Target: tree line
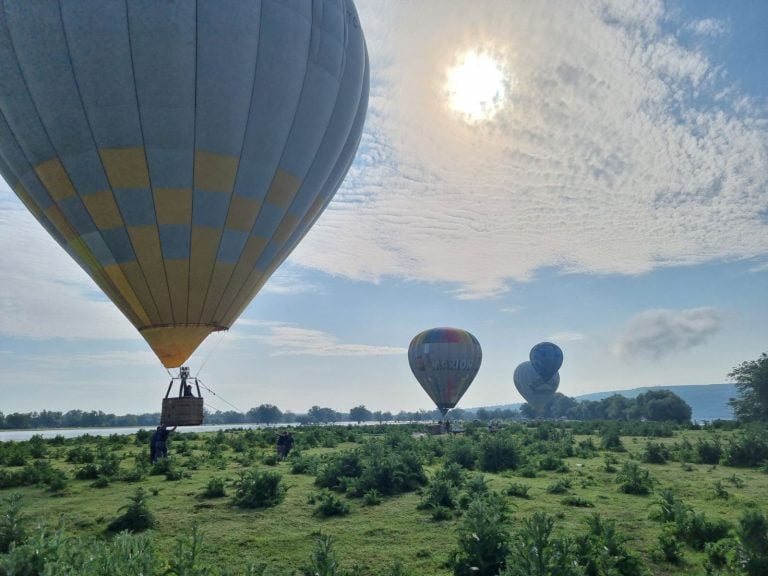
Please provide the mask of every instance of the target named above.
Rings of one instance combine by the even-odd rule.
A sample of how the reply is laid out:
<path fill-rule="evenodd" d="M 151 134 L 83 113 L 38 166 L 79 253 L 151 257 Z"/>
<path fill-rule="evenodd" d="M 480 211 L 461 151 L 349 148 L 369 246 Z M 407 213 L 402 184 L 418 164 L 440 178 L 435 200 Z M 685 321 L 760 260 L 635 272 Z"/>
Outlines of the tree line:
<path fill-rule="evenodd" d="M 549 419 L 590 420 L 634 420 L 690 422 L 692 410 L 686 402 L 669 390 L 654 390 L 629 398 L 617 394 L 598 401 L 578 401 L 557 392 L 546 405 L 539 408 L 525 403 L 519 411 L 508 408 L 480 408 L 476 410 L 453 409 L 450 413 L 451 419 L 484 421 L 544 418 Z M 230 411 L 207 412 L 205 418 L 206 424 L 277 424 L 281 423 L 322 424 L 347 421 L 355 422 L 430 421 L 441 419 L 441 413 L 436 410 L 400 411 L 396 413 L 388 411 L 371 411 L 363 405 L 354 407 L 347 412 L 340 412 L 328 407 L 312 406 L 306 413 L 300 414 L 281 410 L 273 404 L 263 404 L 246 412 Z M 156 426 L 161 414 L 152 413 L 117 415 L 100 411 L 71 410 L 66 412 L 44 410 L 40 412 L 0 414 L 0 429 L 16 429 Z M 729 401 L 739 421 L 768 421 L 768 353 L 763 353 L 758 359 L 741 363 L 727 375 L 736 383 L 738 397 Z"/>

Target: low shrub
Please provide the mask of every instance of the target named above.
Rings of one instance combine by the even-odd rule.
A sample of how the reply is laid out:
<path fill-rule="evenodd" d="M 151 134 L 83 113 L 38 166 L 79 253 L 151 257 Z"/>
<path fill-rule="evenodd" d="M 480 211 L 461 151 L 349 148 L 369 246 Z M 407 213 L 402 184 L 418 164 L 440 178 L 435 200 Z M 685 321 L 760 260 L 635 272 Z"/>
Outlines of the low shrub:
<path fill-rule="evenodd" d="M 456 438 L 455 441 L 451 442 L 445 454 L 445 461 L 448 463 L 453 463 L 467 470 L 471 470 L 475 468 L 477 461 L 477 455 L 475 447 L 475 442 L 468 438 Z"/>
<path fill-rule="evenodd" d="M 381 504 L 382 502 L 381 494 L 375 489 L 371 489 L 365 493 L 363 497 L 363 501 L 366 506 L 376 506 Z"/>
<path fill-rule="evenodd" d="M 763 576 L 768 574 L 768 520 L 763 513 L 755 509 L 748 509 L 740 519 L 737 531 L 741 549 L 741 555 L 744 569 L 748 576 Z"/>
<path fill-rule="evenodd" d="M 706 440 L 698 439 L 696 447 L 696 462 L 703 464 L 718 464 L 722 456 L 722 447 L 719 439 L 716 437 L 710 440 Z"/>
<path fill-rule="evenodd" d="M 283 501 L 287 490 L 282 481 L 282 476 L 276 472 L 253 469 L 241 472 L 239 478 L 235 484 L 236 489 L 233 499 L 233 504 L 243 508 L 265 508 L 274 506 Z"/>
<path fill-rule="evenodd" d="M 547 487 L 546 492 L 550 494 L 563 494 L 567 493 L 572 486 L 572 481 L 568 478 L 562 478 L 552 483 Z"/>
<path fill-rule="evenodd" d="M 2 500 L 2 508 L 0 508 L 0 553 L 7 553 L 12 546 L 19 544 L 24 540 L 26 533 L 26 519 L 23 511 L 24 501 L 19 493 L 14 493 Z"/>
<path fill-rule="evenodd" d="M 577 496 L 567 496 L 561 500 L 561 504 L 568 506 L 584 508 L 590 508 L 594 507 L 594 504 L 588 500 Z"/>
<path fill-rule="evenodd" d="M 203 498 L 218 498 L 226 496 L 225 483 L 224 479 L 217 477 L 213 477 L 209 479 L 209 480 L 202 494 Z"/>
<path fill-rule="evenodd" d="M 343 516 L 349 514 L 350 510 L 350 506 L 330 491 L 325 490 L 314 498 L 316 506 L 312 514 L 324 518 L 336 516 Z"/>
<path fill-rule="evenodd" d="M 645 495 L 650 494 L 653 490 L 654 480 L 648 471 L 643 469 L 635 462 L 631 461 L 626 461 L 616 477 L 616 482 L 620 484 L 619 489 L 622 493 L 637 495 Z"/>
<path fill-rule="evenodd" d="M 559 469 L 564 466 L 564 462 L 562 459 L 550 454 L 548 454 L 539 460 L 538 466 L 540 470 L 547 471 L 554 471 Z"/>
<path fill-rule="evenodd" d="M 670 457 L 670 452 L 668 448 L 661 443 L 647 442 L 646 446 L 641 458 L 643 462 L 653 464 L 663 464 L 667 463 Z"/>
<path fill-rule="evenodd" d="M 555 522 L 553 517 L 541 512 L 536 512 L 531 516 L 522 520 L 522 526 L 514 536 L 511 545 L 511 552 L 507 560 L 507 569 L 501 573 L 505 576 L 575 576 L 582 573 L 576 565 L 575 548 L 571 540 L 553 537 Z"/>
<path fill-rule="evenodd" d="M 450 563 L 455 576 L 496 576 L 505 568 L 510 548 L 506 506 L 499 498 L 484 498 L 472 502 L 463 517 L 458 530 L 458 549 L 453 552 Z"/>
<path fill-rule="evenodd" d="M 768 459 L 768 431 L 762 428 L 754 427 L 749 427 L 737 435 L 729 439 L 722 458 L 722 463 L 729 466 L 746 467 L 757 467 Z"/>
<path fill-rule="evenodd" d="M 520 466 L 522 462 L 520 452 L 515 442 L 511 436 L 507 434 L 497 434 L 488 436 L 481 441 L 478 451 L 478 466 L 482 471 L 494 473 L 506 470 L 514 470 Z"/>
<path fill-rule="evenodd" d="M 679 540 L 674 526 L 670 525 L 663 526 L 658 538 L 657 548 L 659 557 L 665 561 L 671 564 L 677 565 L 682 563 L 684 558 L 684 543 Z"/>
<path fill-rule="evenodd" d="M 703 550 L 706 544 L 712 542 L 716 542 L 726 537 L 729 532 L 731 527 L 730 523 L 722 519 L 710 519 L 705 514 L 692 512 L 682 522 L 678 522 L 677 526 L 677 530 L 680 537 L 693 548 L 697 550 Z"/>
<path fill-rule="evenodd" d="M 644 576 L 646 572 L 640 559 L 626 547 L 626 537 L 617 530 L 616 521 L 603 519 L 599 514 L 593 514 L 584 520 L 588 529 L 587 533 L 578 537 L 576 546 L 578 563 L 584 568 L 584 573 L 588 575 Z"/>
<path fill-rule="evenodd" d="M 106 531 L 113 532 L 120 532 L 124 531 L 135 532 L 140 532 L 153 527 L 155 523 L 155 519 L 146 502 L 146 494 L 142 488 L 139 488 L 134 495 L 129 498 L 130 503 L 118 509 L 118 512 L 123 511 L 123 513 L 109 523 Z"/>
<path fill-rule="evenodd" d="M 507 495 L 519 498 L 530 499 L 529 491 L 530 487 L 526 485 L 519 483 L 512 483 L 507 487 L 506 492 Z"/>

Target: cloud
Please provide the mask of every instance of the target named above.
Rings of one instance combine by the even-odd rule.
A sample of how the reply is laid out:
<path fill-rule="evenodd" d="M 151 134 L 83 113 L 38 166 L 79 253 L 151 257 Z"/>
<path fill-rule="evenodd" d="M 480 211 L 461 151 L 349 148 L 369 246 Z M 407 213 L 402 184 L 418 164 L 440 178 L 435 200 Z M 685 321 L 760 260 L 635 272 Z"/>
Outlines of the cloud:
<path fill-rule="evenodd" d="M 614 347 L 614 352 L 623 357 L 643 356 L 657 359 L 686 351 L 704 343 L 722 328 L 724 321 L 723 314 L 712 308 L 696 308 L 684 310 L 652 309 L 642 312 L 631 319 L 623 335 Z"/>
<path fill-rule="evenodd" d="M 139 366 L 154 368 L 158 367 L 158 361 L 155 355 L 149 351 L 134 351 L 113 350 L 82 354 L 50 354 L 18 358 L 22 362 L 26 360 L 40 365 L 59 366 L 86 366 L 91 368 L 130 367 L 134 369 Z"/>
<path fill-rule="evenodd" d="M 79 338 L 103 340 L 136 339 L 138 334 L 128 321 L 100 292 L 95 284 L 45 232 L 27 211 L 12 198 L 12 193 L 0 188 L 0 267 L 3 271 L 3 279 L 0 283 L 0 335 L 31 339 Z"/>
<path fill-rule="evenodd" d="M 500 309 L 501 312 L 508 314 L 516 314 L 524 310 L 524 307 L 519 305 L 513 305 L 511 306 L 507 306 Z"/>
<path fill-rule="evenodd" d="M 312 293 L 318 293 L 322 291 L 319 286 L 306 280 L 306 275 L 302 275 L 301 271 L 297 270 L 295 266 L 291 266 L 290 262 L 286 262 L 272 275 L 262 289 L 262 292 L 285 295 L 303 294 Z"/>
<path fill-rule="evenodd" d="M 668 28 L 669 16 L 663 2 L 536 3 L 532 2 L 436 0 L 388 3 L 385 11 L 378 0 L 357 2 L 370 51 L 372 83 L 368 117 L 358 156 L 336 198 L 291 258 L 294 263 L 357 280 L 377 282 L 386 277 L 445 284 L 457 299 L 484 298 L 506 292 L 513 282 L 531 280 L 540 268 L 592 274 L 640 274 L 656 268 L 751 257 L 768 252 L 768 235 L 758 213 L 766 207 L 768 141 L 761 102 L 726 83 L 722 66 L 707 53 L 716 46 L 717 21 L 681 23 L 701 31 L 690 46 Z M 508 76 L 509 92 L 506 108 L 490 123 L 468 126 L 445 105 L 445 72 L 466 49 L 479 49 L 500 59 Z"/>
<path fill-rule="evenodd" d="M 273 348 L 272 356 L 311 356 L 332 357 L 404 355 L 408 353 L 406 348 L 363 344 L 342 343 L 334 336 L 325 332 L 300 327 L 286 323 L 250 321 L 239 321 L 232 331 L 234 340 L 256 340 Z M 265 328 L 263 332 L 252 332 L 240 328 Z"/>
<path fill-rule="evenodd" d="M 717 37 L 725 35 L 729 30 L 729 24 L 719 20 L 709 18 L 705 19 L 697 20 L 688 24 L 687 28 L 696 34 L 704 36 L 708 36 Z"/>
<path fill-rule="evenodd" d="M 554 342 L 573 342 L 585 340 L 585 336 L 582 334 L 574 332 L 561 331 L 557 332 L 546 338 L 546 340 Z"/>

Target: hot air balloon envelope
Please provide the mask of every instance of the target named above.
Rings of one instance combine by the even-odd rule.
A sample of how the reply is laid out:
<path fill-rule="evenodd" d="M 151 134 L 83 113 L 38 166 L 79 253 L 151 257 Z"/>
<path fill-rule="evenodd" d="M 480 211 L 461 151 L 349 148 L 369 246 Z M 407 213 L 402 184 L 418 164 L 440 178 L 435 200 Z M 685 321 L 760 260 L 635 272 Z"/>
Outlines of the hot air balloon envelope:
<path fill-rule="evenodd" d="M 31 212 L 136 327 L 166 367 L 179 367 L 210 332 L 228 328 L 314 223 L 334 195 L 353 160 L 361 135 L 368 101 L 369 67 L 363 34 L 352 0 L 287 1 L 283 0 L 199 1 L 111 0 L 51 1 L 1 0 L 0 9 L 0 173 Z"/>
<path fill-rule="evenodd" d="M 559 370 L 563 362 L 563 354 L 561 349 L 556 345 L 550 342 L 541 342 L 533 347 L 530 352 L 529 357 L 530 362 L 535 370 L 541 377 L 545 381 L 551 379 Z"/>
<path fill-rule="evenodd" d="M 447 411 L 455 407 L 474 379 L 479 369 L 482 358 L 482 351 L 478 340 L 470 333 L 464 330 L 453 328 L 434 328 L 422 332 L 413 338 L 410 344 L 408 354 L 409 363 L 413 374 L 444 416 Z"/>
<path fill-rule="evenodd" d="M 557 390 L 560 380 L 559 372 L 551 378 L 547 380 L 543 379 L 534 368 L 531 362 L 527 361 L 522 363 L 515 369 L 514 376 L 514 382 L 515 386 L 518 391 L 528 403 L 534 406 L 540 406 L 544 404 L 552 398 Z"/>

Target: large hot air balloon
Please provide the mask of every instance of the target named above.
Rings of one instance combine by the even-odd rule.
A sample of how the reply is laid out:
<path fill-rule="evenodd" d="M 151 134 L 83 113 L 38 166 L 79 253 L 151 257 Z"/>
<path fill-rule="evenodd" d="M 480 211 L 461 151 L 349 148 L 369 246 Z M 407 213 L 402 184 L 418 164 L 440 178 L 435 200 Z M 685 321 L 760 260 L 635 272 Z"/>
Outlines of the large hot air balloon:
<path fill-rule="evenodd" d="M 0 0 L 0 173 L 37 219 L 137 328 L 166 368 L 181 366 L 210 332 L 228 329 L 266 281 L 307 232 L 334 195 L 349 168 L 360 140 L 368 102 L 369 68 L 364 38 L 352 0 L 214 0 L 183 1 L 155 0 Z"/>
<path fill-rule="evenodd" d="M 533 347 L 529 354 L 529 359 L 531 364 L 535 370 L 544 381 L 550 380 L 559 370 L 563 362 L 563 352 L 556 344 L 549 342 L 541 342 Z"/>
<path fill-rule="evenodd" d="M 422 332 L 415 336 L 410 344 L 408 354 L 409 363 L 413 374 L 444 416 L 455 406 L 471 384 L 479 369 L 482 358 L 482 351 L 478 340 L 470 333 L 464 330 L 453 328 L 433 328 Z"/>
<path fill-rule="evenodd" d="M 559 373 L 555 373 L 550 379 L 544 380 L 535 369 L 531 362 L 527 361 L 522 363 L 515 369 L 513 377 L 515 386 L 518 391 L 528 403 L 535 407 L 539 407 L 543 405 L 553 397 L 559 385 L 560 379 Z"/>

